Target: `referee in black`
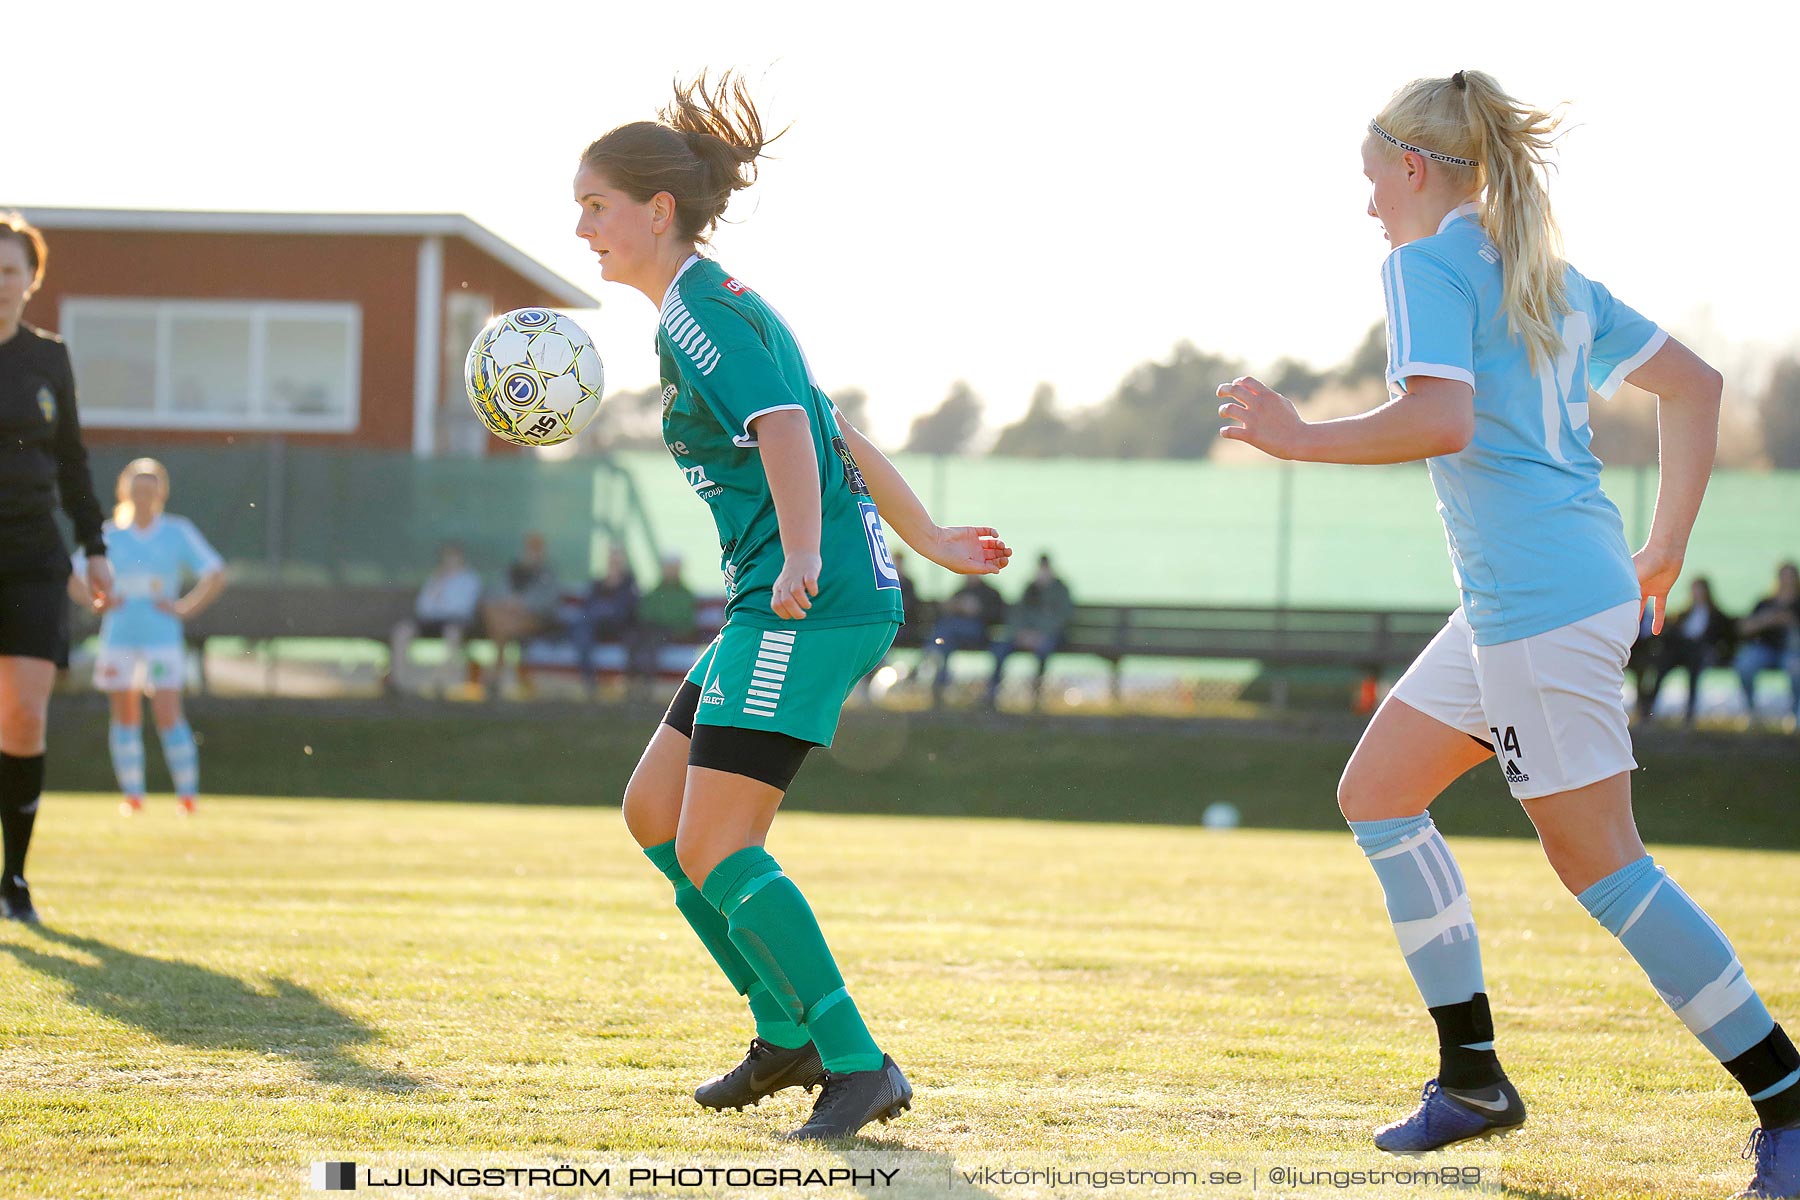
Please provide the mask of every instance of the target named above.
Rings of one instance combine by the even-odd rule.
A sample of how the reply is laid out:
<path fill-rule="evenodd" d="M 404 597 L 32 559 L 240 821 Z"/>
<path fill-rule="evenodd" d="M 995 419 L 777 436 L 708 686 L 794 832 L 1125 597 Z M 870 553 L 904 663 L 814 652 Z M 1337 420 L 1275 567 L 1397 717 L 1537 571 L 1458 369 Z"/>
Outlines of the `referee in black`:
<path fill-rule="evenodd" d="M 72 366 L 62 339 L 23 323 L 23 308 L 43 280 L 48 253 L 42 234 L 16 213 L 0 212 L 0 830 L 4 836 L 4 861 L 0 871 L 0 909 L 8 919 L 38 921 L 23 872 L 43 784 L 48 700 L 58 669 L 67 667 L 70 638 L 69 605 L 66 590 L 72 564 L 53 516 L 59 496 L 87 556 L 87 579 L 98 609 L 109 600 L 113 581 L 102 533 L 103 516 L 93 488 L 79 426 Z"/>

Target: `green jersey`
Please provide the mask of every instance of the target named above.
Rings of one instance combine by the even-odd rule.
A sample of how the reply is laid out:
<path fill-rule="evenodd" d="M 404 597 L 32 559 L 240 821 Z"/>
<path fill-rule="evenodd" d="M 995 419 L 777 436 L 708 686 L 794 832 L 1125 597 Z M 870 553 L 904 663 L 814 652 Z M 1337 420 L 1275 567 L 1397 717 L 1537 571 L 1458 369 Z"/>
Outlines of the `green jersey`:
<path fill-rule="evenodd" d="M 814 381 L 797 341 L 775 310 L 712 261 L 694 255 L 682 268 L 663 299 L 657 341 L 662 380 L 663 439 L 694 491 L 709 505 L 719 532 L 729 620 L 769 629 L 794 626 L 771 610 L 771 589 L 784 564 L 776 511 L 751 423 L 767 413 L 790 409 L 805 413 L 812 431 L 822 512 L 819 589 L 803 622 L 810 627 L 902 621 L 900 581 L 875 504 L 837 425 L 835 407 Z"/>

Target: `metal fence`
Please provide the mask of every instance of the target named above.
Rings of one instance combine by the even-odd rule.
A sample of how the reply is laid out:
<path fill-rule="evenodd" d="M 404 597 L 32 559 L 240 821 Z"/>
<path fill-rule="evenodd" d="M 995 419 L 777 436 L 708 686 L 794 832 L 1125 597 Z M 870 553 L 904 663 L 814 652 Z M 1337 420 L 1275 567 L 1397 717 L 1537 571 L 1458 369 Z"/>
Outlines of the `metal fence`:
<path fill-rule="evenodd" d="M 996 582 L 1009 600 L 1025 586 L 1036 553 L 1049 553 L 1079 601 L 1096 602 L 1314 607 L 1449 609 L 1457 602 L 1428 479 L 1420 467 L 1354 468 L 1309 465 L 1223 466 L 1202 462 L 983 459 L 900 456 L 896 460 L 939 520 L 996 525 L 1025 559 Z M 104 494 L 126 460 L 151 453 L 170 467 L 173 510 L 190 517 L 230 561 L 235 579 L 307 586 L 410 584 L 423 579 L 443 542 L 458 541 L 483 576 L 496 581 L 529 529 L 543 533 L 559 575 L 572 586 L 601 570 L 610 545 L 624 545 L 643 579 L 664 551 L 681 551 L 695 592 L 716 595 L 717 541 L 710 518 L 665 454 L 647 451 L 553 463 L 529 457 L 435 460 L 290 445 L 277 438 L 226 448 L 141 444 L 93 451 L 93 472 Z M 1688 574 L 1709 574 L 1724 608 L 1741 612 L 1768 590 L 1777 561 L 1800 556 L 1800 473 L 1723 472 L 1715 477 L 1690 548 Z M 1269 685 L 1253 663 L 1133 662 L 1127 677 L 1127 708 L 1181 711 L 1259 697 Z M 1112 704 L 1102 663 L 1065 657 L 1054 662 L 1044 703 L 1083 709 Z M 1654 501 L 1654 470 L 1608 470 L 1605 481 L 1633 538 L 1647 531 Z M 959 655 L 951 703 L 978 701 L 990 657 Z M 958 581 L 914 557 L 908 568 L 923 596 L 943 597 Z M 1002 701 L 1028 701 L 1030 660 L 1022 655 L 1009 674 Z M 1315 686 L 1328 701 L 1348 700 L 1353 684 L 1321 671 Z M 904 680 L 888 702 L 906 703 Z"/>
<path fill-rule="evenodd" d="M 118 471 L 139 454 L 156 457 L 168 467 L 173 485 L 169 508 L 191 519 L 230 563 L 235 579 L 310 585 L 410 584 L 424 579 L 444 542 L 458 542 L 478 570 L 491 579 L 517 556 L 525 531 L 543 533 L 553 562 L 572 581 L 603 568 L 608 545 L 622 543 L 643 563 L 653 562 L 663 548 L 639 496 L 634 476 L 610 458 L 549 463 L 525 456 L 482 459 L 417 459 L 407 455 L 296 447 L 275 439 L 234 448 L 142 445 L 96 448 L 89 454 L 97 489 L 109 497 Z"/>

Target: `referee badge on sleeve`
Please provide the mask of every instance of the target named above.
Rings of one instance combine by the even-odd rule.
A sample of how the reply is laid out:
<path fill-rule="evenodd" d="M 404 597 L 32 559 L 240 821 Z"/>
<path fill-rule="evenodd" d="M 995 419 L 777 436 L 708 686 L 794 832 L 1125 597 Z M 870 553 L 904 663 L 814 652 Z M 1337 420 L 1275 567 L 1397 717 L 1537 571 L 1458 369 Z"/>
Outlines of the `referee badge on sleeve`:
<path fill-rule="evenodd" d="M 37 401 L 46 423 L 54 422 L 56 414 L 56 401 L 54 393 L 48 385 L 40 385 L 37 395 Z"/>

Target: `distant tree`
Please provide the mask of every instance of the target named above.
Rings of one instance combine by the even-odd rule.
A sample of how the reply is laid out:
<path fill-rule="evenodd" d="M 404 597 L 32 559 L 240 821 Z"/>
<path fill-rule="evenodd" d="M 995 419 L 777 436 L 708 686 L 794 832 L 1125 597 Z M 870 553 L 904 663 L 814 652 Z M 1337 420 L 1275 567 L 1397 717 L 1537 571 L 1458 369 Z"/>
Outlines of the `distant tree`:
<path fill-rule="evenodd" d="M 1269 386 L 1282 395 L 1298 403 L 1305 403 L 1331 379 L 1331 373 L 1317 371 L 1307 364 L 1296 359 L 1284 358 L 1271 368 L 1267 380 Z"/>
<path fill-rule="evenodd" d="M 1590 396 L 1591 449 L 1604 463 L 1614 466 L 1648 466 L 1658 463 L 1659 438 L 1656 396 L 1626 384 L 1609 400 L 1603 400 L 1596 394 Z"/>
<path fill-rule="evenodd" d="M 904 451 L 911 453 L 953 454 L 966 452 L 981 426 L 983 403 L 966 382 L 960 380 L 953 384 L 947 396 L 937 409 L 914 419 Z"/>
<path fill-rule="evenodd" d="M 1337 378 L 1340 382 L 1353 385 L 1364 380 L 1385 381 L 1388 356 L 1386 329 L 1385 323 L 1377 323 L 1372 327 L 1359 347 L 1336 372 Z"/>
<path fill-rule="evenodd" d="M 1077 453 L 1073 443 L 1071 425 L 1056 410 L 1056 392 L 1051 384 L 1040 383 L 1034 391 L 1028 410 L 1018 421 L 1002 429 L 991 452 L 995 456 L 1042 458 Z"/>
<path fill-rule="evenodd" d="M 1759 406 L 1765 451 L 1772 466 L 1778 469 L 1800 469 L 1800 356 L 1790 355 L 1776 364 Z"/>
<path fill-rule="evenodd" d="M 869 399 L 867 393 L 857 388 L 847 388 L 832 394 L 831 399 L 846 421 L 858 430 L 867 433 L 868 421 L 868 405 Z"/>
<path fill-rule="evenodd" d="M 1089 456 L 1117 458 L 1199 458 L 1207 456 L 1217 443 L 1222 420 L 1216 415 L 1215 389 L 1219 383 L 1243 374 L 1241 363 L 1203 352 L 1187 341 L 1178 344 L 1167 361 L 1142 363 L 1129 373 L 1109 400 L 1085 415 L 1080 424 L 1085 451 Z"/>
<path fill-rule="evenodd" d="M 659 449 L 663 447 L 661 428 L 661 385 L 637 391 L 619 391 L 606 396 L 593 420 L 576 438 L 576 453 L 594 453 L 612 450 Z"/>

